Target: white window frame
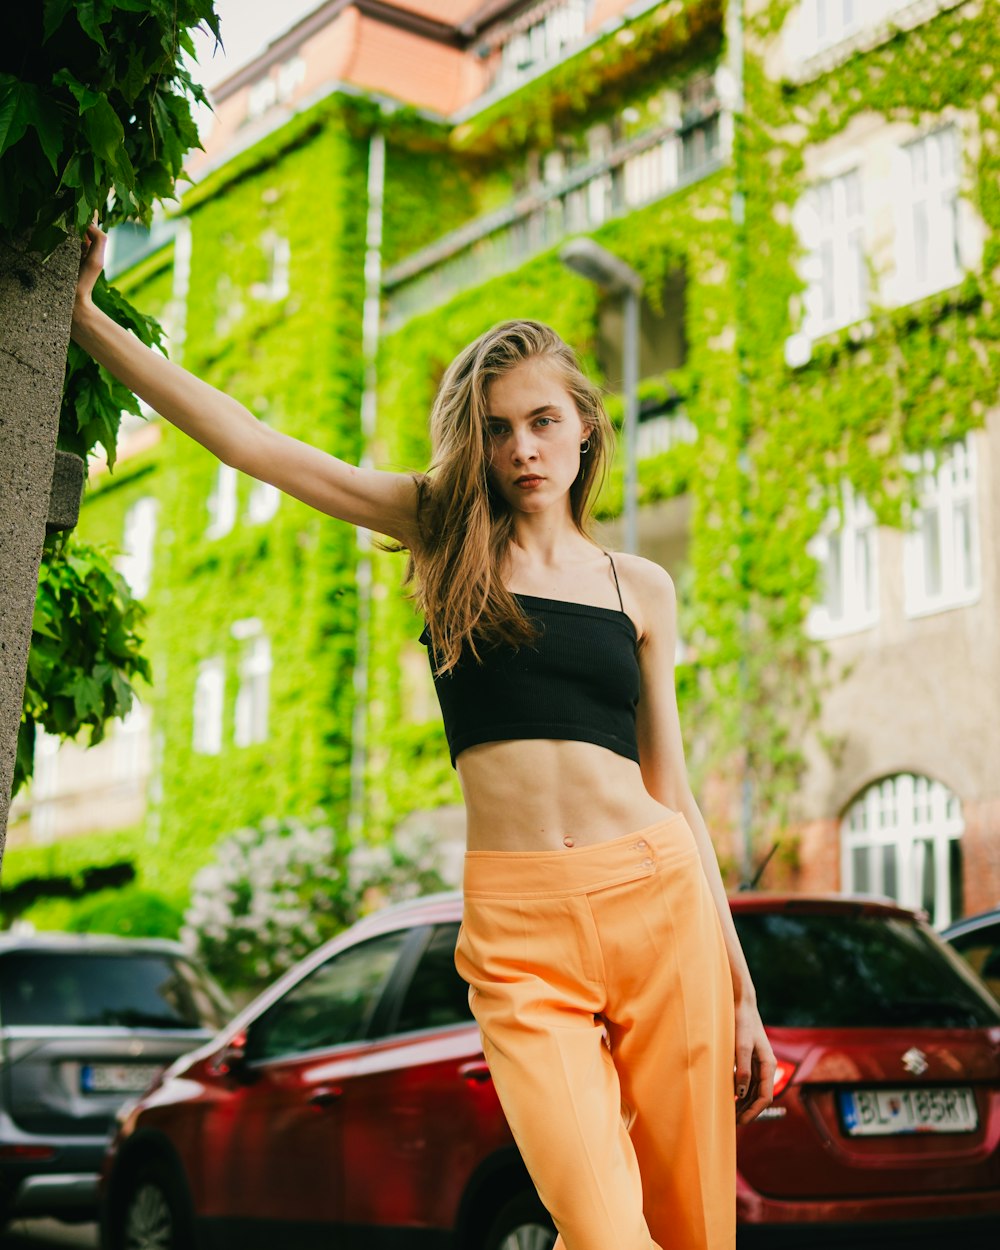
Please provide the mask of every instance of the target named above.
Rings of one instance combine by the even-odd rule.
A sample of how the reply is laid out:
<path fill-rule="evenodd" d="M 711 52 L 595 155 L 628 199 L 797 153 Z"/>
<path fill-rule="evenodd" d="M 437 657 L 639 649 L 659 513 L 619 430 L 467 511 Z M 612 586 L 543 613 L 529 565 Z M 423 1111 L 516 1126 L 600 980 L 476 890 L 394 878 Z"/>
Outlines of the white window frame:
<path fill-rule="evenodd" d="M 192 748 L 197 754 L 215 755 L 221 752 L 222 746 L 225 687 L 225 667 L 223 657 L 215 656 L 201 661 L 197 667 L 194 696 Z"/>
<path fill-rule="evenodd" d="M 933 858 L 934 904 L 931 920 L 939 928 L 958 918 L 951 915 L 951 841 L 961 838 L 965 827 L 958 798 L 941 783 L 925 776 L 904 773 L 886 777 L 866 788 L 845 813 L 841 823 L 841 858 L 843 892 L 860 893 L 855 872 L 855 855 L 867 852 L 868 886 L 866 893 L 892 897 L 903 906 L 920 909 L 924 906 L 923 887 L 928 852 Z M 885 872 L 887 852 L 891 851 L 895 866 L 894 889 Z"/>
<path fill-rule="evenodd" d="M 803 0 L 802 15 L 804 41 L 810 53 L 814 53 L 847 39 L 860 31 L 866 23 L 862 12 L 866 7 L 871 11 L 871 0 Z"/>
<path fill-rule="evenodd" d="M 289 240 L 285 237 L 269 230 L 262 238 L 262 244 L 265 253 L 267 269 L 267 277 L 264 282 L 254 283 L 250 293 L 256 298 L 272 302 L 279 302 L 287 298 L 290 292 L 290 268 L 291 250 Z"/>
<path fill-rule="evenodd" d="M 953 445 L 938 463 L 932 452 L 907 459 L 907 467 L 913 472 L 922 472 L 920 503 L 910 520 L 910 528 L 904 536 L 904 605 L 907 616 L 916 617 L 977 603 L 981 593 L 981 568 L 978 505 L 976 449 L 972 435 L 968 434 Z M 927 573 L 934 548 L 937 553 L 936 586 L 928 584 Z"/>
<path fill-rule="evenodd" d="M 115 566 L 128 583 L 134 597 L 143 599 L 151 587 L 157 516 L 159 504 L 153 496 L 146 496 L 137 500 L 126 512 L 123 537 L 122 552 L 115 562 Z"/>
<path fill-rule="evenodd" d="M 150 734 L 150 712 L 137 698 L 133 698 L 133 704 L 128 713 L 117 721 L 112 741 L 113 749 L 113 776 L 117 782 L 133 785 L 142 779 L 143 773 L 143 763 Z"/>
<path fill-rule="evenodd" d="M 564 0 L 558 4 L 549 7 L 534 21 L 529 10 L 500 46 L 500 65 L 496 82 L 501 85 L 510 85 L 528 77 L 544 66 L 555 62 L 561 58 L 567 49 L 584 38 L 591 0 Z"/>
<path fill-rule="evenodd" d="M 885 43 L 900 30 L 910 31 L 933 19 L 941 12 L 957 7 L 966 0 L 854 0 L 849 10 L 838 0 L 800 0 L 785 25 L 782 36 L 785 55 L 792 64 L 791 80 L 797 82 L 807 80 L 840 64 L 857 49 L 867 50 Z"/>
<path fill-rule="evenodd" d="M 807 285 L 803 296 L 804 310 L 802 334 L 814 339 L 859 320 L 868 312 L 868 283 L 866 253 L 866 224 L 864 210 L 864 186 L 860 167 L 856 166 L 834 177 L 817 182 L 803 195 L 795 209 L 795 223 L 805 254 L 801 262 L 801 274 Z"/>
<path fill-rule="evenodd" d="M 269 722 L 270 676 L 273 665 L 269 639 L 261 630 L 259 621 L 235 622 L 233 629 L 234 635 L 243 638 L 244 643 L 240 666 L 240 683 L 235 704 L 234 742 L 237 747 L 245 747 L 268 740 Z"/>
<path fill-rule="evenodd" d="M 252 120 L 264 115 L 277 101 L 279 94 L 278 83 L 274 76 L 269 74 L 250 86 L 247 97 L 247 119 Z"/>
<path fill-rule="evenodd" d="M 36 726 L 33 760 L 33 773 L 31 781 L 31 819 L 32 835 L 38 842 L 47 843 L 53 841 L 56 834 L 56 819 L 60 788 L 60 754 L 63 740 L 57 735 L 50 734 L 40 726 Z"/>
<path fill-rule="evenodd" d="M 896 186 L 899 190 L 896 205 L 896 282 L 898 303 L 907 303 L 956 285 L 963 279 L 961 194 L 962 136 L 958 125 L 951 124 L 932 131 L 898 148 Z"/>
<path fill-rule="evenodd" d="M 224 463 L 220 463 L 215 478 L 214 486 L 207 502 L 209 518 L 205 533 L 206 538 L 213 540 L 223 537 L 233 529 L 237 516 L 237 487 L 238 473 L 236 469 Z"/>
<path fill-rule="evenodd" d="M 246 515 L 248 521 L 255 524 L 264 524 L 274 516 L 278 508 L 282 492 L 276 487 L 269 483 L 255 480 L 248 497 Z"/>
<path fill-rule="evenodd" d="M 842 507 L 830 509 L 819 531 L 809 544 L 808 550 L 820 564 L 824 590 L 823 596 L 810 610 L 806 630 L 816 639 L 827 639 L 870 628 L 879 620 L 879 584 L 878 529 L 875 517 L 866 501 L 846 481 L 842 487 Z"/>
<path fill-rule="evenodd" d="M 306 79 L 306 63 L 300 55 L 296 54 L 281 64 L 278 70 L 277 79 L 276 98 L 281 101 L 286 101 L 292 97 L 300 84 Z"/>

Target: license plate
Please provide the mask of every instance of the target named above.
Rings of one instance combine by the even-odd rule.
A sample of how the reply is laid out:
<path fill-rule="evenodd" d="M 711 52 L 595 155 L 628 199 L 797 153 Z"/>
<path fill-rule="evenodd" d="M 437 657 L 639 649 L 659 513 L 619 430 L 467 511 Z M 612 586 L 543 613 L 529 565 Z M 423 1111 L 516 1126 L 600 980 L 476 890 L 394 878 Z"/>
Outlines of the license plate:
<path fill-rule="evenodd" d="M 160 1065 L 120 1064 L 116 1065 L 94 1064 L 81 1067 L 81 1088 L 84 1093 L 141 1093 L 151 1084 L 160 1070 Z"/>
<path fill-rule="evenodd" d="M 842 1122 L 848 1136 L 871 1136 L 919 1133 L 972 1133 L 978 1128 L 978 1113 L 973 1090 L 967 1087 L 950 1088 L 916 1088 L 892 1090 L 863 1090 L 840 1092 L 839 1099 Z"/>

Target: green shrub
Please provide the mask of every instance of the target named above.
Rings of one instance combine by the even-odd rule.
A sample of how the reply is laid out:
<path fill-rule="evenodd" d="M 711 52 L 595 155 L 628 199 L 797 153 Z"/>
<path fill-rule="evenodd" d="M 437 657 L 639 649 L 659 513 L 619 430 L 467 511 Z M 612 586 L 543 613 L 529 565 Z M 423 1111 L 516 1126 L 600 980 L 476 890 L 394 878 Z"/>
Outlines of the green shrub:
<path fill-rule="evenodd" d="M 80 901 L 73 906 L 66 925 L 67 931 L 75 933 L 104 933 L 127 937 L 152 937 L 176 939 L 183 923 L 182 913 L 157 893 L 130 885 L 122 889 L 101 891 Z"/>

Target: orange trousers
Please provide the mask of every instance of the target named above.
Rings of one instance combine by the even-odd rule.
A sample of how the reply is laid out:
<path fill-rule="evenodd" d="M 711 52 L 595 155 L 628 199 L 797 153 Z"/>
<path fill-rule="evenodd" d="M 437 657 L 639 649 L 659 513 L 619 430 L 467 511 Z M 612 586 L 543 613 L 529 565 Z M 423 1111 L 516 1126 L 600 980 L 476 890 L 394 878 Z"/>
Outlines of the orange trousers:
<path fill-rule="evenodd" d="M 455 956 L 459 974 L 470 984 L 470 1000 L 500 1102 L 529 1173 L 560 1234 L 556 1250 L 732 1250 L 735 1245 L 735 1142 L 733 993 L 719 918 L 688 822 L 679 814 L 659 824 L 603 843 L 552 852 L 469 852 L 465 859 L 463 921 Z"/>

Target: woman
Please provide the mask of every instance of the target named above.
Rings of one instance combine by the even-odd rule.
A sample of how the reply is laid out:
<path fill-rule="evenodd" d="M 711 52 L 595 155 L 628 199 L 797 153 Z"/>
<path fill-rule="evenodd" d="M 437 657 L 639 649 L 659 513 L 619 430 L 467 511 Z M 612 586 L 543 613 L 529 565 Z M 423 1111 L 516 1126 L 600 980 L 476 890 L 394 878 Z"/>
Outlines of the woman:
<path fill-rule="evenodd" d="M 734 1244 L 735 1122 L 748 1123 L 770 1103 L 774 1065 L 710 840 L 687 779 L 674 690 L 676 607 L 672 581 L 662 568 L 636 556 L 605 553 L 584 532 L 588 504 L 610 453 L 613 434 L 598 394 L 555 332 L 535 322 L 502 323 L 467 347 L 445 373 L 431 416 L 434 465 L 424 477 L 357 468 L 263 425 L 245 407 L 151 351 L 93 307 L 91 292 L 103 262 L 105 235 L 90 227 L 73 316 L 73 339 L 157 411 L 227 463 L 331 515 L 389 536 L 408 550 L 434 677 L 469 817 L 464 919 L 455 958 L 481 1029 L 495 1087 L 526 1165 L 569 1250 L 731 1250 Z"/>

